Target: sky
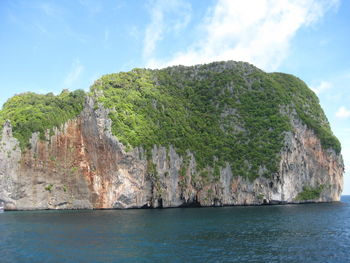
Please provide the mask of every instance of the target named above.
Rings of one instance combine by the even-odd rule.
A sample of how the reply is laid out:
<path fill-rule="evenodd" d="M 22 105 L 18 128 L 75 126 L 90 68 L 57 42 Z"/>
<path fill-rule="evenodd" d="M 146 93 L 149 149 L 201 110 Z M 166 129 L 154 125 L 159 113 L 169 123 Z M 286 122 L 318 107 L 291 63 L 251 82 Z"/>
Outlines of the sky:
<path fill-rule="evenodd" d="M 103 74 L 130 70 L 136 67 L 159 68 L 171 65 L 192 65 L 224 60 L 246 61 L 253 64 L 267 72 L 284 72 L 298 76 L 317 94 L 335 135 L 340 139 L 346 170 L 343 194 L 350 194 L 350 1 L 344 0 L 157 0 L 63 0 L 56 1 L 41 0 L 0 0 L 0 106 L 13 95 L 28 91 L 40 93 L 59 92 L 63 89 L 75 90 L 80 89 L 88 90 L 90 85 Z"/>

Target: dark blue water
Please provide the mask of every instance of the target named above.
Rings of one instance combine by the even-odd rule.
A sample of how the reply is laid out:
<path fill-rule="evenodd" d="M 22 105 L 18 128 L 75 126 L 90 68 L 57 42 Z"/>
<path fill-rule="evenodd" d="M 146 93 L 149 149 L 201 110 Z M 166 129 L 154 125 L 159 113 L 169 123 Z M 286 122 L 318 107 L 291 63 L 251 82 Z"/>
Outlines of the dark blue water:
<path fill-rule="evenodd" d="M 346 196 L 338 203 L 275 206 L 206 208 L 186 208 L 155 210 L 119 210 L 97 211 L 65 211 L 7 212 L 0 214 L 0 262 L 146 262 L 350 262 L 350 196 Z"/>

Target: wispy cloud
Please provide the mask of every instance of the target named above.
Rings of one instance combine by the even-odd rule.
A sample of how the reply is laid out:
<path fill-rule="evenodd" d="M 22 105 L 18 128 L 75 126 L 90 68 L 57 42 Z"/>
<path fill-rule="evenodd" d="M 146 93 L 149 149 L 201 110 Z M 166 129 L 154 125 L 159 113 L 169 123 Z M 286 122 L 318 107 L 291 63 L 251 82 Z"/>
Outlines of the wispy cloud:
<path fill-rule="evenodd" d="M 338 6 L 339 0 L 328 1 L 326 0 L 310 0 L 306 1 L 292 0 L 282 0 L 278 1 L 270 0 L 238 0 L 234 1 L 230 0 L 219 0 L 215 6 L 208 11 L 208 16 L 202 20 L 201 28 L 205 29 L 203 35 L 198 41 L 189 46 L 187 50 L 180 51 L 168 60 L 159 60 L 153 57 L 148 60 L 148 67 L 160 67 L 177 64 L 191 65 L 193 64 L 210 62 L 216 60 L 240 60 L 250 62 L 266 70 L 275 70 L 287 56 L 289 48 L 290 42 L 297 31 L 302 27 L 309 26 L 320 20 L 326 12 Z M 164 26 L 157 27 L 157 23 L 163 25 L 164 10 L 158 7 L 152 11 L 152 22 L 146 32 L 146 40 L 145 54 L 148 55 L 155 49 L 156 44 L 161 38 Z"/>
<path fill-rule="evenodd" d="M 111 33 L 109 29 L 110 28 L 105 28 L 103 34 L 103 45 L 105 49 L 107 49 L 111 47 L 110 39 Z"/>
<path fill-rule="evenodd" d="M 74 29 L 74 25 L 69 23 L 69 20 L 67 15 L 71 11 L 63 6 L 53 2 L 39 2 L 32 7 L 38 9 L 46 15 L 50 20 L 53 23 L 60 29 L 52 32 L 48 31 L 44 25 L 48 22 L 48 19 L 40 21 L 35 24 L 35 29 L 39 31 L 43 34 L 49 37 L 55 37 L 59 38 L 68 36 L 82 43 L 87 43 L 87 36 L 84 34 L 78 32 Z M 95 6 L 94 4 L 86 3 L 86 6 L 90 7 L 89 11 L 93 10 Z M 81 0 L 80 3 L 86 2 L 87 1 Z"/>
<path fill-rule="evenodd" d="M 36 7 L 39 9 L 48 16 L 50 17 L 54 17 L 56 18 L 61 16 L 62 14 L 62 10 L 57 6 L 52 3 L 48 2 L 39 2 L 39 3 Z"/>
<path fill-rule="evenodd" d="M 336 113 L 336 117 L 343 119 L 346 119 L 350 117 L 350 109 L 349 111 L 346 107 L 342 106 L 343 107 L 340 107 Z"/>
<path fill-rule="evenodd" d="M 319 97 L 322 102 L 332 106 L 336 105 L 340 106 L 341 105 L 346 105 L 350 100 L 350 90 L 349 86 L 350 78 L 350 68 L 342 71 L 334 73 L 329 78 L 325 79 L 320 82 L 319 79 L 316 79 L 310 83 L 310 87 Z"/>
<path fill-rule="evenodd" d="M 88 35 L 81 33 L 78 32 L 73 29 L 70 24 L 66 23 L 68 24 L 64 24 L 64 28 L 62 32 L 65 32 L 65 35 L 68 36 L 77 41 L 84 44 L 88 42 L 89 38 Z"/>
<path fill-rule="evenodd" d="M 187 26 L 191 18 L 191 7 L 189 3 L 182 0 L 156 0 L 151 2 L 149 9 L 150 9 L 151 21 L 146 29 L 144 41 L 144 47 L 143 54 L 145 58 L 149 58 L 153 53 L 156 47 L 157 42 L 158 42 L 162 39 L 165 32 L 168 31 L 178 32 Z"/>
<path fill-rule="evenodd" d="M 102 1 L 86 0 L 79 0 L 80 5 L 86 9 L 87 9 L 89 13 L 94 15 L 101 12 L 103 8 L 102 9 L 101 2 Z"/>
<path fill-rule="evenodd" d="M 310 88 L 318 95 L 322 93 L 327 90 L 328 90 L 332 88 L 332 84 L 330 82 L 326 81 L 321 81 L 319 85 L 315 86 L 311 86 Z"/>
<path fill-rule="evenodd" d="M 80 59 L 76 59 L 72 64 L 71 69 L 67 75 L 66 76 L 63 83 L 65 88 L 69 88 L 73 86 L 79 80 L 84 69 L 84 67 L 79 60 Z"/>

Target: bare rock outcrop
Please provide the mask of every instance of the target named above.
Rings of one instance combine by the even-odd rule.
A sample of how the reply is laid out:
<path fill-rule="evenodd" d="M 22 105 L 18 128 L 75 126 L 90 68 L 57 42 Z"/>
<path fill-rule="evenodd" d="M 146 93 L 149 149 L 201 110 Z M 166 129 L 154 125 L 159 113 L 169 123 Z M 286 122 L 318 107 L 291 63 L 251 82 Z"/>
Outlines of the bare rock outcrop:
<path fill-rule="evenodd" d="M 17 141 L 13 136 L 10 122 L 6 122 L 3 128 L 0 143 L 0 200 L 5 201 L 5 209 L 12 210 L 43 209 L 93 209 L 159 207 L 202 206 L 244 205 L 300 202 L 297 197 L 306 187 L 310 188 L 323 187 L 319 196 L 311 201 L 315 202 L 338 201 L 342 190 L 344 166 L 341 155 L 331 150 L 324 150 L 318 137 L 295 116 L 291 117 L 293 130 L 285 134 L 284 146 L 280 153 L 279 171 L 269 177 L 262 176 L 265 168 L 261 167 L 261 176 L 252 181 L 233 173 L 229 164 L 221 168 L 217 178 L 199 176 L 194 155 L 189 151 L 185 157 L 179 155 L 174 148 L 154 145 L 150 159 L 142 148 L 135 148 L 128 152 L 125 148 L 111 132 L 111 121 L 108 117 L 108 110 L 94 104 L 93 99 L 88 97 L 83 112 L 76 118 L 55 129 L 53 136 L 47 131 L 46 140 L 39 140 L 39 134 L 34 133 L 30 141 L 32 147 L 22 152 Z"/>

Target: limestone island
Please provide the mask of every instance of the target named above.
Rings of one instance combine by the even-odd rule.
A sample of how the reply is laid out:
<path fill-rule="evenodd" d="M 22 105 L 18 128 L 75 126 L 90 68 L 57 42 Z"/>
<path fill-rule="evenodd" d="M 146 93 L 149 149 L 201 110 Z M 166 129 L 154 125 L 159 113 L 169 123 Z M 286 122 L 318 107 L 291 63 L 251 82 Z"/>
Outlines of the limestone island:
<path fill-rule="evenodd" d="M 6 210 L 65 209 L 159 208 L 191 206 L 218 206 L 274 204 L 339 201 L 342 190 L 344 169 L 340 143 L 333 133 L 316 95 L 298 78 L 288 74 L 278 73 L 267 73 L 246 62 L 227 61 L 193 66 L 176 66 L 155 70 L 137 68 L 127 72 L 104 75 L 91 86 L 89 92 L 63 90 L 60 95 L 27 93 L 15 95 L 7 101 L 0 112 L 0 200 Z"/>

